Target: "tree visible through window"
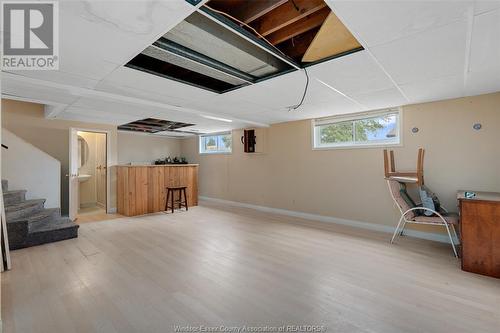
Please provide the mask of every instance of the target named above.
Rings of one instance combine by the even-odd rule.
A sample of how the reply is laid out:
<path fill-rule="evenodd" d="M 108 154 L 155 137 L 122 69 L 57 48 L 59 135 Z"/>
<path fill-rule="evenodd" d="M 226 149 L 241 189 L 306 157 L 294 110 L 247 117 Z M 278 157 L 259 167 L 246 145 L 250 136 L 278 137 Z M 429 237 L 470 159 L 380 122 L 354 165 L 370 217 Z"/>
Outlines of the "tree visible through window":
<path fill-rule="evenodd" d="M 232 151 L 232 138 L 231 133 L 221 133 L 223 134 L 208 135 L 204 135 L 200 136 L 200 153 L 228 153 Z"/>
<path fill-rule="evenodd" d="M 318 148 L 325 147 L 347 146 L 385 144 L 395 144 L 399 143 L 399 112 L 392 111 L 374 116 L 364 116 L 366 117 L 357 116 L 346 120 L 346 116 L 336 122 L 335 118 L 323 120 L 316 120 L 315 129 L 314 145 Z"/>

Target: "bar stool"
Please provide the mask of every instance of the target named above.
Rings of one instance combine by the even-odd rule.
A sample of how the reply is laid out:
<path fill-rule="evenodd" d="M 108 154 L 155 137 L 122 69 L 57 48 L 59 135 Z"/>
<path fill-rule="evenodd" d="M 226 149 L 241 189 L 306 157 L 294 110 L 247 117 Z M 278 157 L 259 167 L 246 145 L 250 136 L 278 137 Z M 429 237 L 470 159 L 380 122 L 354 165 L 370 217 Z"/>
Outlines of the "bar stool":
<path fill-rule="evenodd" d="M 166 212 L 170 207 L 172 211 L 174 214 L 175 204 L 179 204 L 179 209 L 181 209 L 183 205 L 186 209 L 187 212 L 188 208 L 188 204 L 186 190 L 187 186 L 170 186 L 172 187 L 167 186 L 166 188 L 167 192 L 165 208 Z M 174 196 L 177 191 L 179 193 L 178 200 L 174 200 Z M 184 197 L 184 200 L 182 200 L 182 193 Z M 169 206 L 169 198 L 171 202 Z"/>

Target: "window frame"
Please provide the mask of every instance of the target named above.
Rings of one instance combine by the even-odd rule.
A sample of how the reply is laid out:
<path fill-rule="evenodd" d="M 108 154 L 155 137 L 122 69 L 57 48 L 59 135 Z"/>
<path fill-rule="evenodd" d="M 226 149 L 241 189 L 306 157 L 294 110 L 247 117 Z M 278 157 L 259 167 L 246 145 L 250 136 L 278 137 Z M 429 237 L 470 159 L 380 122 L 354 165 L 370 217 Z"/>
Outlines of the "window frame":
<path fill-rule="evenodd" d="M 312 119 L 311 124 L 311 142 L 313 150 L 326 150 L 347 149 L 370 148 L 393 147 L 399 147 L 403 146 L 403 139 L 402 130 L 403 116 L 402 107 L 392 108 L 376 110 L 352 114 L 342 115 L 320 118 Z M 322 145 L 318 144 L 318 133 L 316 130 L 317 127 L 323 125 L 340 123 L 349 121 L 353 121 L 378 117 L 390 114 L 397 114 L 397 134 L 398 142 L 385 142 L 381 141 L 357 143 L 353 142 L 334 144 Z"/>
<path fill-rule="evenodd" d="M 232 154 L 233 142 L 233 140 L 232 131 L 226 131 L 222 132 L 210 133 L 204 134 L 200 134 L 198 137 L 198 153 L 201 155 L 216 155 L 221 154 L 223 155 Z M 213 151 L 202 151 L 202 141 L 204 137 L 217 136 L 215 137 L 222 136 L 223 135 L 230 135 L 231 139 L 231 146 L 229 151 L 223 151 L 219 150 Z"/>

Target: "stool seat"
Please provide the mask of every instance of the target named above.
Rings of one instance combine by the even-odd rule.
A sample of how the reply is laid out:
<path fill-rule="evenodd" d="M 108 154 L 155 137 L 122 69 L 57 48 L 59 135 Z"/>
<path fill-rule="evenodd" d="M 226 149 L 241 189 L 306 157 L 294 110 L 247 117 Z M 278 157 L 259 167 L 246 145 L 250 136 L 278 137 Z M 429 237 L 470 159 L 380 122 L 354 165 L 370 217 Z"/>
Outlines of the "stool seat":
<path fill-rule="evenodd" d="M 177 203 L 180 210 L 181 209 L 183 205 L 184 206 L 187 212 L 188 208 L 188 203 L 187 196 L 186 192 L 187 186 L 167 186 L 166 188 L 167 192 L 165 208 L 165 211 L 168 211 L 168 209 L 171 209 L 172 213 L 174 213 L 175 207 Z M 179 192 L 178 199 L 174 200 L 175 192 Z M 170 200 L 170 204 L 169 206 L 169 202 Z"/>

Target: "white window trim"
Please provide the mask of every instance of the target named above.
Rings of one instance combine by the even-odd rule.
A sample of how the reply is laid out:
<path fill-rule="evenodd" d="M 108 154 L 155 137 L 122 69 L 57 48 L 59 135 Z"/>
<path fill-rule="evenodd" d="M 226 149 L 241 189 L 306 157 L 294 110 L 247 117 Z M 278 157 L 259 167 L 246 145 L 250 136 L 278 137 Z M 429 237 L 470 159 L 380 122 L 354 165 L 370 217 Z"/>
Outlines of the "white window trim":
<path fill-rule="evenodd" d="M 199 155 L 228 155 L 232 154 L 233 142 L 233 140 L 232 131 L 223 131 L 225 132 L 208 133 L 199 135 L 198 138 L 198 151 Z M 202 137 L 212 136 L 225 135 L 227 134 L 231 135 L 231 146 L 230 151 L 223 151 L 203 152 L 201 151 L 202 145 Z"/>
<path fill-rule="evenodd" d="M 311 121 L 311 140 L 312 150 L 334 150 L 357 149 L 393 147 L 403 147 L 403 141 L 402 129 L 403 121 L 403 115 L 402 108 L 398 107 L 364 112 L 358 113 L 313 119 Z M 336 123 L 380 116 L 390 113 L 398 113 L 398 122 L 397 127 L 399 142 L 391 143 L 383 143 L 379 141 L 378 142 L 360 143 L 351 142 L 329 146 L 317 146 L 316 143 L 317 138 L 315 128 L 319 125 Z"/>

